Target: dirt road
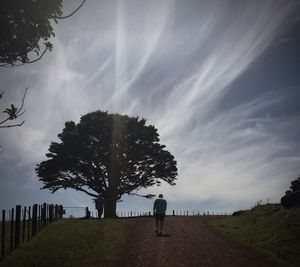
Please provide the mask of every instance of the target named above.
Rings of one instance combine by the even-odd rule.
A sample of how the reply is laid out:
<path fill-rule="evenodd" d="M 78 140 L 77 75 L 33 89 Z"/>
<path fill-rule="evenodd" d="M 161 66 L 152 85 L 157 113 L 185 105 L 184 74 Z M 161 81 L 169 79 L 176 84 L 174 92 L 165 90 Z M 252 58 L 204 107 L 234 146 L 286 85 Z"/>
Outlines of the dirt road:
<path fill-rule="evenodd" d="M 236 267 L 273 267 L 280 266 L 275 263 L 267 256 L 254 251 L 236 241 L 226 239 L 210 229 L 201 217 L 167 217 L 165 221 L 165 235 L 161 237 L 156 236 L 155 231 L 153 218 L 141 218 L 133 219 L 130 223 L 130 240 L 127 251 L 127 261 L 123 262 L 124 266 L 149 266 L 153 267 L 160 266 L 172 267 L 177 266 L 187 266 Z"/>

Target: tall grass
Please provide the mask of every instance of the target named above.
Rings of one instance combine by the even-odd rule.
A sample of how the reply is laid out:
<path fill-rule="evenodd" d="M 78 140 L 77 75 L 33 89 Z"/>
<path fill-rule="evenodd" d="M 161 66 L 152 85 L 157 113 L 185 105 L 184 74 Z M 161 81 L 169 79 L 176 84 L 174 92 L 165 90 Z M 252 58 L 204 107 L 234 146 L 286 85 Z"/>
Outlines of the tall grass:
<path fill-rule="evenodd" d="M 300 208 L 284 209 L 279 205 L 273 204 L 268 204 L 264 205 L 257 205 L 250 210 L 243 211 L 239 216 L 233 216 L 216 220 L 211 220 L 209 223 L 218 229 L 235 237 L 250 245 L 268 252 L 282 260 L 296 266 L 300 266 Z"/>

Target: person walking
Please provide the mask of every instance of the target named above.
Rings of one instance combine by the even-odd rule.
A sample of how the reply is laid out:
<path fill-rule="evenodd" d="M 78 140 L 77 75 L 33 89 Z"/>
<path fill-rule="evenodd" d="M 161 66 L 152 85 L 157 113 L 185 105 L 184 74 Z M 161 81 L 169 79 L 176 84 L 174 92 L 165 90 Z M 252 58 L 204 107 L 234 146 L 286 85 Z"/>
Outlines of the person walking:
<path fill-rule="evenodd" d="M 163 234 L 164 222 L 167 205 L 167 201 L 163 198 L 163 194 L 159 194 L 159 197 L 154 201 L 153 210 L 153 214 L 155 217 L 156 234 L 161 235 Z"/>
<path fill-rule="evenodd" d="M 100 219 L 102 216 L 104 207 L 105 201 L 103 197 L 99 196 L 96 200 L 95 198 L 95 207 L 97 211 L 98 215 L 98 219 Z"/>

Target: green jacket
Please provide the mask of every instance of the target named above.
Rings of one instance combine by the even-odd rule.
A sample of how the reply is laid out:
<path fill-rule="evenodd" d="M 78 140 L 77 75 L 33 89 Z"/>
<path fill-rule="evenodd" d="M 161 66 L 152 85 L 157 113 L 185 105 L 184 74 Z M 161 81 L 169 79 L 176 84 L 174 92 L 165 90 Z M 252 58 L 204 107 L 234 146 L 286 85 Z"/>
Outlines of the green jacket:
<path fill-rule="evenodd" d="M 165 214 L 167 206 L 167 201 L 165 199 L 159 198 L 155 200 L 153 208 L 153 213 L 156 214 Z"/>

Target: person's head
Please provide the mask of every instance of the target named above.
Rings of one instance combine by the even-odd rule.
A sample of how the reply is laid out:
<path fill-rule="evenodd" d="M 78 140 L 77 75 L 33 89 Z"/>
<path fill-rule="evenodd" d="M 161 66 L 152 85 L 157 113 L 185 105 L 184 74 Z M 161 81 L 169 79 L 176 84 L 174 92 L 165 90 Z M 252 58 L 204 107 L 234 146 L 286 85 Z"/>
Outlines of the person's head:
<path fill-rule="evenodd" d="M 159 194 L 159 198 L 163 198 L 163 194 Z"/>

